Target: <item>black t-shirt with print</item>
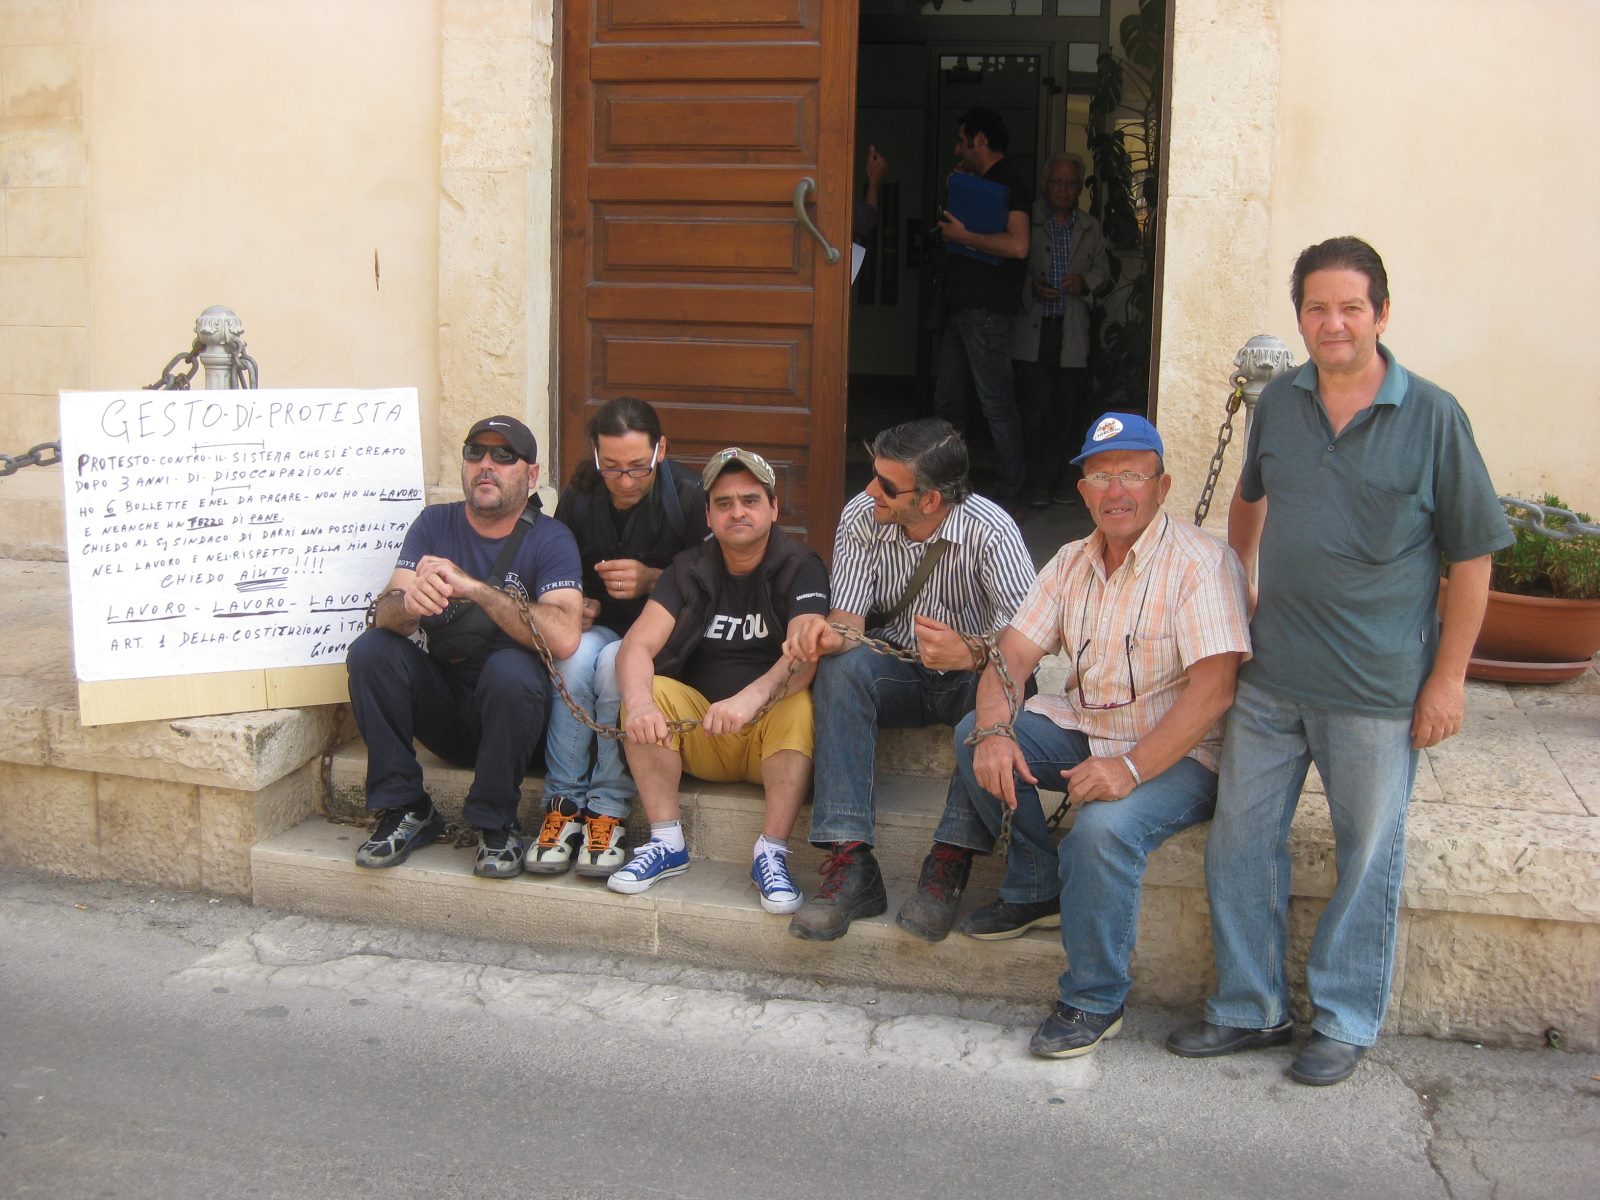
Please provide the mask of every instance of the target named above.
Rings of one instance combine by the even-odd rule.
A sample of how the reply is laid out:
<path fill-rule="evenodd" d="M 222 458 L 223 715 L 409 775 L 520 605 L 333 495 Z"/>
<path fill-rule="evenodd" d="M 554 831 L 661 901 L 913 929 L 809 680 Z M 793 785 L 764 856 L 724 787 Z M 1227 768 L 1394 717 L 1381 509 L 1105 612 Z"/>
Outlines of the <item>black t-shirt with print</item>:
<path fill-rule="evenodd" d="M 686 663 L 681 680 L 713 702 L 731 697 L 765 673 L 779 659 L 787 628 L 769 628 L 766 616 L 758 611 L 755 573 L 737 576 L 724 572 L 720 598 L 701 640 Z M 793 617 L 803 613 L 828 614 L 828 578 L 825 566 L 813 556 L 796 570 L 787 596 L 774 598 L 777 607 Z M 651 597 L 676 617 L 683 603 L 671 570 L 662 576 Z"/>

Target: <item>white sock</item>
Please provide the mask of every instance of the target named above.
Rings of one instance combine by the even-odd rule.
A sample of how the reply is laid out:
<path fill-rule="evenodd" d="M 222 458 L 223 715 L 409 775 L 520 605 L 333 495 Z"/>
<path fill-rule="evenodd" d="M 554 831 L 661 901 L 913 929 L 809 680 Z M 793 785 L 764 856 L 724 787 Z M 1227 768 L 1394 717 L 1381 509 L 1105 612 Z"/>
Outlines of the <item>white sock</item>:
<path fill-rule="evenodd" d="M 753 858 L 759 858 L 764 851 L 787 857 L 788 849 L 786 841 L 775 840 L 765 835 L 761 835 L 754 844 L 753 853 Z"/>
<path fill-rule="evenodd" d="M 685 841 L 681 821 L 677 820 L 669 821 L 651 824 L 651 840 L 663 843 L 669 850 L 678 851 L 685 849 Z"/>

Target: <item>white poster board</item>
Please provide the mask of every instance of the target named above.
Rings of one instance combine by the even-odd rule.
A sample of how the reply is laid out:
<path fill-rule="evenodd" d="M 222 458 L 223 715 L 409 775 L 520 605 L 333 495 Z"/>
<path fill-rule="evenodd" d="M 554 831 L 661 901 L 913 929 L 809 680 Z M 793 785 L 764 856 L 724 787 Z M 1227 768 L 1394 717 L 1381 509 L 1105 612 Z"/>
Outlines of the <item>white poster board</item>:
<path fill-rule="evenodd" d="M 425 502 L 416 389 L 318 389 L 294 390 L 71 392 L 61 394 L 61 438 L 74 654 L 82 699 L 92 684 L 337 665 L 340 683 L 346 648 L 364 626 L 364 610 L 391 574 L 404 535 Z M 272 706 L 274 689 L 246 678 L 238 699 L 224 699 L 216 686 L 178 689 L 192 698 L 158 704 L 163 716 L 229 711 Z M 148 703 L 118 712 L 85 702 L 84 722 L 150 718 Z"/>

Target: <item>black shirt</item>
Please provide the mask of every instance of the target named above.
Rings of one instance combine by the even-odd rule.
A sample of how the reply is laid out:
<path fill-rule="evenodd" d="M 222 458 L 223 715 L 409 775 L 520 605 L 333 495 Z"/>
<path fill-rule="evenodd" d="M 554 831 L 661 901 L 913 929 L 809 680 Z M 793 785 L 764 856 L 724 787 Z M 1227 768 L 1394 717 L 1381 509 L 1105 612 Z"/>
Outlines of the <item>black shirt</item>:
<path fill-rule="evenodd" d="M 1013 316 L 1021 307 L 1022 289 L 1027 267 L 1027 258 L 1003 259 L 997 264 L 984 263 L 962 254 L 952 253 L 947 248 L 944 293 L 945 304 L 954 309 L 982 308 Z M 983 176 L 986 181 L 1003 185 L 1010 189 L 1009 211 L 1021 211 L 1028 217 L 1032 208 L 1032 193 L 1027 181 L 1013 165 L 1008 156 L 997 161 Z"/>
<path fill-rule="evenodd" d="M 756 572 L 735 576 L 724 571 L 720 598 L 698 645 L 688 658 L 680 678 L 712 702 L 731 697 L 770 669 L 779 660 L 787 629 L 771 628 L 755 597 Z M 811 555 L 795 572 L 786 596 L 773 598 L 792 617 L 804 613 L 828 614 L 828 573 L 820 560 Z M 683 604 L 673 571 L 663 574 L 651 597 L 676 618 Z"/>

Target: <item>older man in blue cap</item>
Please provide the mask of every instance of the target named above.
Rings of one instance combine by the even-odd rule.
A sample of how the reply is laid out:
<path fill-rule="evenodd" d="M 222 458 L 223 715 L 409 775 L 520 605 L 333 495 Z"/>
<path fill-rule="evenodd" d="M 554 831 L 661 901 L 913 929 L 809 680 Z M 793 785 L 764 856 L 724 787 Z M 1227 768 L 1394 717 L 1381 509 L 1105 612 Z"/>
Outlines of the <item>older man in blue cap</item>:
<path fill-rule="evenodd" d="M 1087 538 L 1064 545 L 1039 575 L 997 644 L 1013 680 L 1025 680 L 1044 656 L 1062 652 L 1070 669 L 1061 693 L 1030 698 L 1013 722 L 1003 686 L 993 666 L 981 677 L 976 708 L 954 732 L 957 762 L 935 844 L 967 855 L 992 852 L 1007 808 L 1012 811 L 1007 867 L 997 900 L 965 916 L 958 931 L 976 939 L 1012 939 L 1035 927 L 1060 926 L 1068 960 L 1056 1005 L 1033 1036 L 1030 1049 L 1044 1058 L 1085 1055 L 1120 1030 L 1147 856 L 1172 834 L 1209 818 L 1214 807 L 1223 715 L 1232 701 L 1236 673 L 1249 648 L 1245 577 L 1235 553 L 1211 536 L 1161 512 L 1172 479 L 1163 472 L 1163 443 L 1155 427 L 1138 415 L 1112 412 L 1095 421 L 1076 463 L 1084 470 L 1077 486 L 1097 529 Z M 908 903 L 922 909 L 921 927 L 950 929 L 961 890 L 923 888 Z M 1056 851 L 1039 797 L 1039 788 L 1066 792 L 1076 820 Z"/>

